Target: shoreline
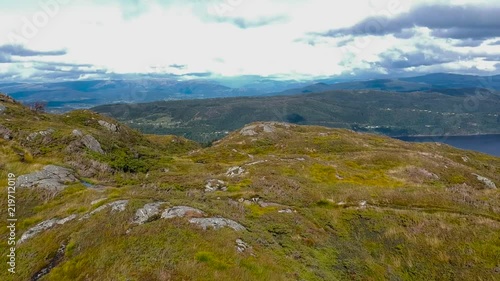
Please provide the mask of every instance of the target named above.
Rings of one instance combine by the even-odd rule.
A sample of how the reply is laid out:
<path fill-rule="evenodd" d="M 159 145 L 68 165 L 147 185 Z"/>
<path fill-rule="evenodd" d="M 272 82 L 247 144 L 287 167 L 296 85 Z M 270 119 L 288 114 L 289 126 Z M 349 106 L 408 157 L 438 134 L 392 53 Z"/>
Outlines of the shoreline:
<path fill-rule="evenodd" d="M 426 138 L 426 137 L 430 138 L 457 137 L 464 137 L 483 136 L 500 136 L 500 133 L 491 133 L 489 134 L 477 134 L 457 135 L 416 135 L 396 136 L 389 136 L 389 137 L 398 139 L 401 138 Z"/>

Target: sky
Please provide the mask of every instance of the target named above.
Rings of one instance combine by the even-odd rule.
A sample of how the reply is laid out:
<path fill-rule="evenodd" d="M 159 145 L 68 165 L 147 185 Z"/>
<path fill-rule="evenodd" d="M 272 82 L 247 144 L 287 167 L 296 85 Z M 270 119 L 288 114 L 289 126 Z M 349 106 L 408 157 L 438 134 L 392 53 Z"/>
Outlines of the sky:
<path fill-rule="evenodd" d="M 251 75 L 282 79 L 306 80 L 333 77 L 366 78 L 408 76 L 439 72 L 485 75 L 500 74 L 500 1 L 484 0 L 370 0 L 342 1 L 320 0 L 62 0 L 20 0 L 0 2 L 0 82 L 99 79 L 144 75 L 182 79 Z"/>

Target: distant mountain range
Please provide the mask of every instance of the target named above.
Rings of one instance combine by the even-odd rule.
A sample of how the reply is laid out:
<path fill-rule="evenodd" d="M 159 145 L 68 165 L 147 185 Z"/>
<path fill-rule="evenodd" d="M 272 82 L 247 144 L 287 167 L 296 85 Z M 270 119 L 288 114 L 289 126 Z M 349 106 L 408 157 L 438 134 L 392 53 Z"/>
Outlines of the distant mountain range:
<path fill-rule="evenodd" d="M 492 76 L 481 76 L 463 75 L 439 73 L 421 76 L 390 79 L 379 79 L 328 84 L 323 82 L 310 85 L 304 87 L 286 90 L 278 94 L 285 95 L 322 92 L 331 90 L 352 89 L 358 90 L 363 89 L 388 91 L 399 92 L 413 92 L 417 91 L 430 92 L 436 92 L 451 95 L 465 95 L 474 94 L 475 90 L 479 89 L 488 90 L 500 90 L 500 75 Z"/>
<path fill-rule="evenodd" d="M 237 97 L 218 99 L 186 100 L 131 104 L 113 104 L 98 106 L 91 110 L 111 116 L 145 133 L 154 134 L 171 134 L 180 135 L 201 142 L 208 142 L 225 136 L 225 132 L 237 129 L 246 124 L 257 121 L 279 121 L 304 125 L 317 125 L 340 128 L 347 128 L 364 132 L 373 132 L 393 136 L 422 135 L 458 135 L 500 133 L 500 92 L 496 91 L 483 92 L 473 109 L 464 105 L 469 99 L 461 96 L 430 92 L 401 93 L 375 90 L 332 90 L 319 93 L 312 93 L 282 96 L 252 97 Z"/>
<path fill-rule="evenodd" d="M 87 108 L 98 105 L 114 103 L 133 103 L 172 100 L 195 99 L 227 97 L 260 96 L 287 95 L 322 92 L 326 91 L 344 89 L 363 89 L 402 92 L 412 92 L 416 91 L 435 92 L 457 96 L 474 94 L 477 89 L 483 89 L 500 90 L 500 75 L 494 76 L 475 76 L 438 73 L 415 77 L 343 82 L 333 79 L 325 79 L 317 81 L 310 81 L 280 80 L 255 76 L 227 77 L 213 80 L 203 79 L 180 81 L 174 79 L 150 78 L 137 79 L 72 81 L 51 83 L 6 83 L 0 84 L 0 91 L 5 93 L 25 103 L 31 103 L 39 101 L 46 101 L 49 110 L 65 111 L 77 108 Z"/>

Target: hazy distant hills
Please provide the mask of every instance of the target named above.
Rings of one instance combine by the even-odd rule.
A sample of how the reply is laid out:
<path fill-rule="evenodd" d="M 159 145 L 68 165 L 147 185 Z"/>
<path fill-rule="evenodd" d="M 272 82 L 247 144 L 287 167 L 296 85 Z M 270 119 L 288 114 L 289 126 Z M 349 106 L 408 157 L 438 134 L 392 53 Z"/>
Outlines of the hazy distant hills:
<path fill-rule="evenodd" d="M 0 91 L 7 92 L 13 97 L 26 103 L 38 101 L 48 101 L 49 108 L 67 109 L 78 108 L 86 108 L 100 104 L 124 102 L 143 102 L 160 100 L 201 98 L 251 95 L 256 94 L 256 91 L 244 89 L 235 89 L 221 85 L 215 82 L 199 80 L 181 81 L 177 81 L 169 79 L 138 79 L 134 80 L 106 80 L 76 81 L 52 83 L 18 83 L 0 84 Z"/>
<path fill-rule="evenodd" d="M 431 92 L 420 92 L 404 93 L 370 90 L 331 90 L 326 92 L 284 96 L 252 97 L 157 102 L 138 104 L 118 104 L 104 105 L 93 108 L 97 112 L 109 115 L 146 133 L 165 134 L 177 134 L 197 141 L 206 142 L 225 136 L 224 132 L 239 128 L 245 124 L 257 121 L 282 121 L 291 123 L 353 129 L 357 131 L 375 132 L 393 136 L 416 135 L 454 135 L 500 133 L 500 92 L 489 92 L 474 99 L 475 107 L 466 106 L 466 102 L 472 100 L 467 97 Z M 315 90 L 320 89 L 323 85 L 319 85 Z"/>
<path fill-rule="evenodd" d="M 103 80 L 72 81 L 52 83 L 0 83 L 0 90 L 25 103 L 30 103 L 38 101 L 47 101 L 49 109 L 65 111 L 77 108 L 88 108 L 97 105 L 115 103 L 133 103 L 172 100 L 213 98 L 226 97 L 289 95 L 321 92 L 344 89 L 356 90 L 363 89 L 399 92 L 412 92 L 416 91 L 435 92 L 457 96 L 475 94 L 477 89 L 500 90 L 500 75 L 494 76 L 475 76 L 438 73 L 415 77 L 344 82 L 346 80 L 330 79 L 325 79 L 317 81 L 309 81 L 281 80 L 256 76 L 225 77 L 212 80 L 206 79 L 200 79 L 180 81 L 170 78 L 155 78 Z"/>
<path fill-rule="evenodd" d="M 180 81 L 174 79 L 148 78 L 140 79 L 72 81 L 52 83 L 0 83 L 0 90 L 25 103 L 31 103 L 39 101 L 47 101 L 49 109 L 65 111 L 77 108 L 87 108 L 101 104 L 118 103 L 129 103 L 171 100 L 210 98 L 240 96 L 254 96 L 267 94 L 271 92 L 277 92 L 296 87 L 304 86 L 306 84 L 295 81 L 279 81 L 255 77 L 237 77 L 233 78 L 221 78 L 213 81 L 201 79 Z"/>
<path fill-rule="evenodd" d="M 310 85 L 304 87 L 287 90 L 278 94 L 285 95 L 307 93 L 314 93 L 332 90 L 347 89 L 365 89 L 400 92 L 412 92 L 416 91 L 433 92 L 437 92 L 449 95 L 466 95 L 475 94 L 475 90 L 479 89 L 496 90 L 500 90 L 500 75 L 492 76 L 478 76 L 439 73 L 421 76 L 390 79 L 377 79 L 371 80 L 336 83 L 332 84 L 323 82 Z"/>

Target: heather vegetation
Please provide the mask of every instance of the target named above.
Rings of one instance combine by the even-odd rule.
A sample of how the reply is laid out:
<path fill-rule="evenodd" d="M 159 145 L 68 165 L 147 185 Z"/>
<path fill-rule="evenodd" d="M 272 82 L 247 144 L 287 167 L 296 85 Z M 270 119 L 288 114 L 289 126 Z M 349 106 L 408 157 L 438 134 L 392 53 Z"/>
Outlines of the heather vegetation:
<path fill-rule="evenodd" d="M 40 171 L 49 164 L 67 168 L 79 180 L 62 182 L 63 188 L 55 189 L 46 188 L 47 181 L 17 189 L 18 236 L 47 220 L 75 217 L 71 220 L 45 229 L 17 246 L 17 272 L 14 278 L 4 270 L 0 271 L 0 280 L 29 280 L 50 264 L 55 265 L 38 280 L 495 280 L 500 277 L 500 193 L 500 158 L 435 143 L 411 144 L 382 136 L 317 126 L 305 126 L 287 123 L 257 122 L 242 126 L 206 147 L 179 136 L 144 135 L 108 117 L 86 110 L 57 115 L 33 111 L 1 95 L 0 102 L 7 109 L 0 113 L 0 183 L 6 187 L 7 173 L 14 173 L 18 177 Z M 134 218 L 148 203 L 159 203 L 160 214 L 151 209 L 143 223 L 134 223 Z M 161 211 L 176 206 L 190 206 L 187 211 L 165 219 Z M 0 237 L 5 242 L 9 231 L 1 228 Z M 7 210 L 1 209 L 0 214 L 5 219 Z M 0 196 L 6 199 L 6 190 L 2 189 Z M 6 252 L 6 245 L 2 242 L 0 250 Z"/>

